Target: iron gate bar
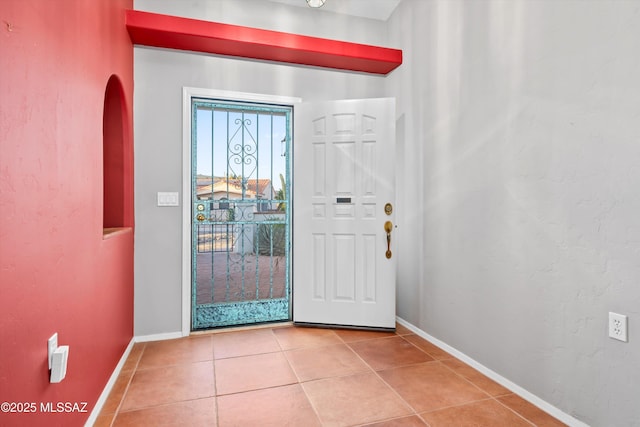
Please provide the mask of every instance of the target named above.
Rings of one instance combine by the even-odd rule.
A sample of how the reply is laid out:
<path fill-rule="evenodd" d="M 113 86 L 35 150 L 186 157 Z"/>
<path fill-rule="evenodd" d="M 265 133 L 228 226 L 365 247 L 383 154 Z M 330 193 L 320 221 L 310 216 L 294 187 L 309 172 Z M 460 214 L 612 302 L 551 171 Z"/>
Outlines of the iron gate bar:
<path fill-rule="evenodd" d="M 215 130 L 215 126 L 214 109 L 211 109 L 211 139 L 210 137 L 211 145 L 211 171 L 212 171 L 210 184 L 212 193 L 211 198 L 213 200 L 213 195 L 214 177 L 213 173 L 215 160 L 214 141 Z M 215 292 L 215 275 L 211 273 L 210 284 L 212 299 Z M 211 250 L 211 268 L 212 272 L 215 271 L 216 266 L 215 259 L 215 251 Z M 209 205 L 210 209 L 215 207 L 211 205 L 215 202 L 211 201 Z M 228 237 L 226 243 L 226 250 L 228 250 Z M 228 226 L 225 234 L 228 236 Z M 216 226 L 212 225 L 212 230 Z M 210 218 L 210 214 L 208 217 Z"/>

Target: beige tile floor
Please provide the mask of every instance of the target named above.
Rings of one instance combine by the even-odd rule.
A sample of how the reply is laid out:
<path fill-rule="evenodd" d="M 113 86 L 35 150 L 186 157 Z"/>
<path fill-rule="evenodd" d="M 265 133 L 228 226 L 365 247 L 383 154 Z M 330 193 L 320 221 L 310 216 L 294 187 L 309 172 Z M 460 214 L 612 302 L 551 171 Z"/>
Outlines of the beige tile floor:
<path fill-rule="evenodd" d="M 472 368 L 399 325 L 395 333 L 304 328 L 287 325 L 272 325 L 267 327 L 201 334 L 181 339 L 136 344 L 94 426 L 261 426 L 431 426 L 480 427 L 559 426 L 563 424 Z"/>

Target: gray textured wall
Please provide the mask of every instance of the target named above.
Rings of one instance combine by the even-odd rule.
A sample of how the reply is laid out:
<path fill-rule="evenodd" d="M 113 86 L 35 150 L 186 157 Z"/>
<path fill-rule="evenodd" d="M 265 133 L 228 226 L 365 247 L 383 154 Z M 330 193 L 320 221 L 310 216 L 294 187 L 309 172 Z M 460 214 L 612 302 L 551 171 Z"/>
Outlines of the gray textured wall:
<path fill-rule="evenodd" d="M 640 340 L 637 334 L 640 305 L 640 30 L 640 3 L 635 1 L 436 1 L 404 0 L 389 22 L 389 43 L 405 50 L 405 64 L 386 81 L 389 93 L 398 97 L 398 114 L 404 119 L 407 194 L 412 194 L 420 208 L 411 224 L 420 242 L 410 250 L 416 268 L 402 280 L 398 297 L 398 313 L 403 318 L 574 417 L 593 426 L 640 426 Z M 607 317 L 609 310 L 629 315 L 629 344 L 607 338 Z"/>

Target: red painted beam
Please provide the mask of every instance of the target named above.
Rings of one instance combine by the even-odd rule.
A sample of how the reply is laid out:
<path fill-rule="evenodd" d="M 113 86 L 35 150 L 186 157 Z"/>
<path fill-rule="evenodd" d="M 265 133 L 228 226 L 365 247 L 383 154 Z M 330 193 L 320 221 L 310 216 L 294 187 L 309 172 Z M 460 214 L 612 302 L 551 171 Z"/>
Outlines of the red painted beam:
<path fill-rule="evenodd" d="M 126 26 L 133 44 L 232 56 L 338 69 L 378 74 L 388 74 L 402 63 L 402 50 L 273 31 L 171 16 L 128 9 L 126 17 Z"/>

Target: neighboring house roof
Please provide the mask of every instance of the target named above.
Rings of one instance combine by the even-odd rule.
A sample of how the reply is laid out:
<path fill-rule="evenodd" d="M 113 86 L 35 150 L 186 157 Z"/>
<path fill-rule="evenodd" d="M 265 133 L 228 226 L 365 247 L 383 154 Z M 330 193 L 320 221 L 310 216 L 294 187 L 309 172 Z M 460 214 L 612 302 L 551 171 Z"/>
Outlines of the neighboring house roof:
<path fill-rule="evenodd" d="M 225 182 L 219 182 L 212 185 L 201 185 L 197 187 L 197 194 L 198 196 L 222 193 L 227 194 L 232 194 L 241 195 L 242 191 L 241 187 L 232 185 L 227 186 Z M 250 198 L 256 195 L 251 191 L 247 190 L 245 194 Z"/>
<path fill-rule="evenodd" d="M 247 189 L 263 196 L 266 196 L 265 192 L 268 190 L 271 183 L 271 179 L 252 179 L 247 182 Z"/>
<path fill-rule="evenodd" d="M 229 179 L 222 177 L 214 177 L 212 185 L 212 178 L 198 175 L 196 180 L 197 188 L 197 196 L 201 195 L 221 193 L 242 194 L 242 179 Z M 245 193 L 248 197 L 253 198 L 257 195 L 262 197 L 271 196 L 264 193 L 270 189 L 271 179 L 249 179 L 246 184 L 246 191 Z"/>

